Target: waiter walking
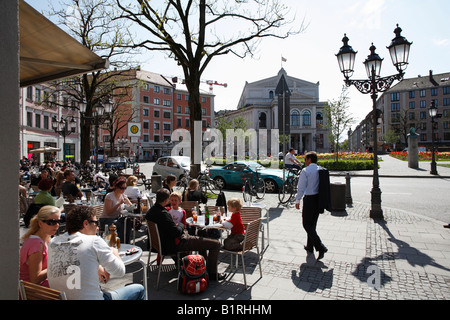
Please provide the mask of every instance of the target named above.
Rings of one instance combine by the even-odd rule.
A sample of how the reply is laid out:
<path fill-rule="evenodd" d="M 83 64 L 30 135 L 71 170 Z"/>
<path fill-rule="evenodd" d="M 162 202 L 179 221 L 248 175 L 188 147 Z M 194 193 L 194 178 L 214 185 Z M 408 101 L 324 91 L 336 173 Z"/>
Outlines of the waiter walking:
<path fill-rule="evenodd" d="M 328 250 L 322 243 L 321 240 L 316 231 L 316 227 L 321 208 L 320 201 L 321 197 L 319 193 L 319 172 L 321 168 L 317 164 L 317 154 L 314 152 L 308 152 L 305 157 L 305 168 L 301 171 L 298 183 L 295 205 L 296 209 L 300 209 L 299 201 L 303 198 L 302 220 L 303 226 L 307 234 L 307 244 L 304 248 L 309 253 L 313 253 L 314 249 L 319 252 L 318 260 L 322 259 Z M 329 183 L 329 175 L 328 177 L 328 185 Z"/>

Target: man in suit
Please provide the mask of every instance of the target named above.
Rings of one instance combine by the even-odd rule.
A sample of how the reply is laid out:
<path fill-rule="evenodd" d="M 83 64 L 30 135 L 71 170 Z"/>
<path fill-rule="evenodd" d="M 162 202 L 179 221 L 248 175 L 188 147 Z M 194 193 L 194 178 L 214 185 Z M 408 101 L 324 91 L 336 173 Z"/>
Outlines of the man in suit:
<path fill-rule="evenodd" d="M 317 164 L 317 154 L 314 152 L 307 152 L 305 159 L 305 168 L 301 171 L 297 188 L 297 192 L 295 204 L 296 209 L 300 209 L 300 201 L 303 197 L 302 223 L 304 228 L 307 233 L 307 244 L 304 248 L 309 253 L 313 253 L 314 249 L 319 252 L 318 260 L 323 258 L 328 249 L 323 244 L 317 233 L 316 228 L 319 215 L 322 207 L 327 207 L 320 204 L 319 183 L 319 168 Z"/>

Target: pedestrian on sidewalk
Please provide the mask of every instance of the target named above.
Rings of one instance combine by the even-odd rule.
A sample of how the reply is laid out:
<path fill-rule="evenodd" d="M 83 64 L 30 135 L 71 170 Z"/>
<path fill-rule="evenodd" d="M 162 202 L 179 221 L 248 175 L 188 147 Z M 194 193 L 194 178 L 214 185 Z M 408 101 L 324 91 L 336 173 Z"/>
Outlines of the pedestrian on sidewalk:
<path fill-rule="evenodd" d="M 305 168 L 301 171 L 297 188 L 297 193 L 295 203 L 296 209 L 300 209 L 300 201 L 303 197 L 302 223 L 307 235 L 307 244 L 304 248 L 309 253 L 313 253 L 314 249 L 319 252 L 318 260 L 322 259 L 328 250 L 323 244 L 316 230 L 317 223 L 320 212 L 319 177 L 319 172 L 320 168 L 317 164 L 317 152 L 308 152 L 305 157 Z"/>

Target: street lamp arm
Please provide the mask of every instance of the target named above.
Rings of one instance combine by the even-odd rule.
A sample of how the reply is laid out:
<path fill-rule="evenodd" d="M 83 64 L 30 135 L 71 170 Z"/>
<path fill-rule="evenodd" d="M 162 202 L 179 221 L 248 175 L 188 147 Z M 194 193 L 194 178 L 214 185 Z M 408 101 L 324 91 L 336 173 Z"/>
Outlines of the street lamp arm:
<path fill-rule="evenodd" d="M 371 80 L 358 80 L 344 79 L 345 83 L 348 87 L 352 85 L 356 87 L 358 91 L 364 94 L 369 94 L 375 92 L 384 92 L 389 90 L 395 80 L 402 81 L 404 73 L 401 73 L 381 78 L 375 79 L 375 81 Z"/>

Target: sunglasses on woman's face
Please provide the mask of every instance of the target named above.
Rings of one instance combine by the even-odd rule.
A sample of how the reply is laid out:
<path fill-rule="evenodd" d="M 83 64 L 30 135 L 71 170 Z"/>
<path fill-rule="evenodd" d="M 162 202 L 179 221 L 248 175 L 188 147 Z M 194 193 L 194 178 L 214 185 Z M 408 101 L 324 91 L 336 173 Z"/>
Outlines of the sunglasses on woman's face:
<path fill-rule="evenodd" d="M 61 220 L 53 219 L 50 219 L 46 220 L 40 220 L 50 226 L 54 226 L 54 225 L 62 223 L 61 222 Z"/>

